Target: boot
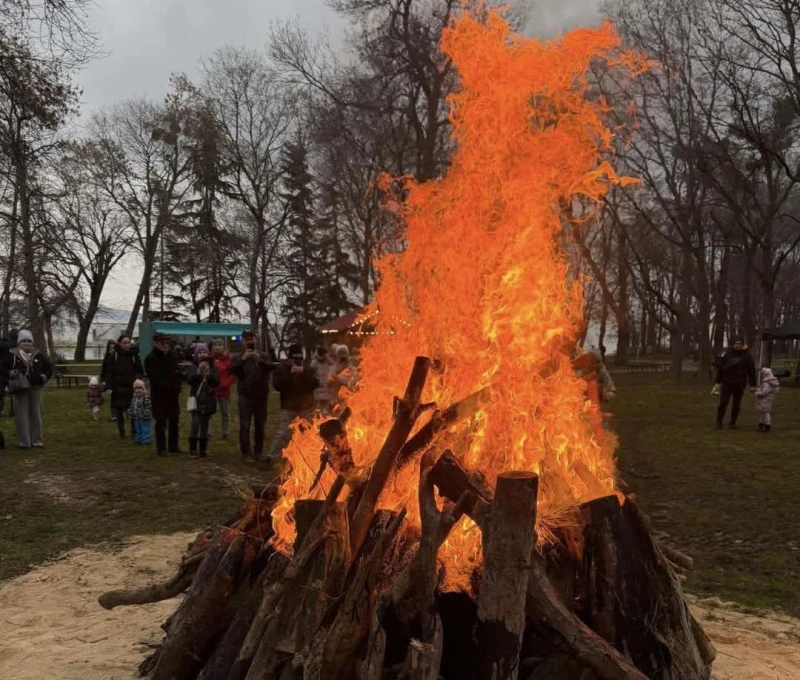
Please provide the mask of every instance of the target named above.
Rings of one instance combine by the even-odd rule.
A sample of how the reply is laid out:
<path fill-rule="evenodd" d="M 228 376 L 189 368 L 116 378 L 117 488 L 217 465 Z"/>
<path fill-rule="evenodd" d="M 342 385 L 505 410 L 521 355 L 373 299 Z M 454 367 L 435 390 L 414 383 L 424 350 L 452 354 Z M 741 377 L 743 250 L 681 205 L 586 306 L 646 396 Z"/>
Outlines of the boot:
<path fill-rule="evenodd" d="M 717 421 L 715 430 L 721 430 L 723 429 L 723 425 L 722 421 Z"/>
<path fill-rule="evenodd" d="M 759 423 L 757 429 L 760 432 L 764 432 L 766 427 L 764 423 Z"/>
<path fill-rule="evenodd" d="M 198 449 L 198 439 L 194 437 L 189 437 L 189 458 L 198 458 L 197 447 Z"/>
<path fill-rule="evenodd" d="M 735 421 L 731 421 L 728 429 L 735 430 L 739 429 L 738 426 Z"/>
<path fill-rule="evenodd" d="M 199 456 L 202 458 L 207 457 L 208 438 L 199 438 Z"/>
<path fill-rule="evenodd" d="M 764 425 L 764 431 L 765 433 L 769 433 L 771 430 L 771 424 L 767 425 Z"/>

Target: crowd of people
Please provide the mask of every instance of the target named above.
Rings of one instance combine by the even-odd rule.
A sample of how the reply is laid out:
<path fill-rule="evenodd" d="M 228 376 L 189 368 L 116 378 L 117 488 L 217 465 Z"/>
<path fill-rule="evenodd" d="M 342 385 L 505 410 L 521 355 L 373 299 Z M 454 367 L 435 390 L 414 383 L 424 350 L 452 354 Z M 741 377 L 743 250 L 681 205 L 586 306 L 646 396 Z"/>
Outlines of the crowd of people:
<path fill-rule="evenodd" d="M 110 392 L 111 406 L 121 437 L 126 437 L 125 420 L 130 421 L 130 435 L 138 444 L 149 444 L 152 425 L 157 456 L 181 453 L 179 442 L 179 424 L 182 410 L 190 417 L 189 456 L 202 458 L 208 455 L 212 420 L 219 411 L 221 437 L 226 440 L 230 436 L 231 392 L 236 385 L 238 399 L 239 449 L 245 462 L 256 462 L 264 457 L 268 400 L 271 386 L 278 392 L 281 406 L 279 422 L 267 457 L 278 459 L 291 438 L 291 423 L 298 418 L 310 420 L 317 409 L 327 415 L 341 396 L 339 392 L 343 387 L 354 389 L 357 378 L 357 368 L 346 346 L 334 346 L 332 353 L 323 347 L 317 348 L 311 361 L 306 361 L 301 345 L 291 345 L 283 362 L 272 353 L 258 350 L 258 334 L 248 330 L 242 334 L 243 351 L 232 356 L 222 340 L 214 340 L 211 345 L 196 340 L 186 351 L 165 335 L 155 334 L 153 351 L 142 362 L 131 349 L 130 338 L 122 336 L 104 359 L 99 385 Z M 90 385 L 86 403 L 91 409 L 97 406 L 97 395 Z M 184 382 L 189 389 L 184 410 L 180 397 Z M 149 382 L 149 393 L 141 379 L 146 375 Z"/>
<path fill-rule="evenodd" d="M 290 345 L 285 359 L 279 360 L 273 351 L 261 352 L 257 333 L 244 331 L 242 351 L 232 356 L 222 340 L 214 340 L 210 347 L 197 339 L 186 351 L 165 335 L 155 334 L 153 351 L 142 361 L 129 336 L 124 335 L 108 345 L 100 376 L 90 379 L 86 394 L 86 406 L 94 419 L 100 419 L 101 408 L 107 400 L 121 439 L 128 436 L 138 445 L 151 445 L 154 429 L 156 452 L 160 457 L 179 452 L 180 395 L 185 382 L 189 388 L 185 409 L 190 417 L 189 456 L 205 457 L 208 453 L 212 419 L 219 412 L 221 438 L 230 436 L 231 394 L 235 384 L 238 396 L 239 448 L 244 461 L 254 462 L 264 458 L 268 400 L 271 385 L 280 397 L 280 417 L 267 457 L 280 458 L 291 437 L 291 424 L 296 420 L 310 420 L 316 412 L 329 416 L 346 393 L 355 389 L 359 378 L 357 365 L 346 345 L 319 346 L 308 361 L 300 345 Z M 36 346 L 29 330 L 12 331 L 8 340 L 0 340 L 0 414 L 8 393 L 11 398 L 11 415 L 15 418 L 18 446 L 23 449 L 43 447 L 42 390 L 53 375 L 53 364 Z M 758 382 L 755 363 L 744 341 L 740 338 L 715 361 L 716 379 L 712 393 L 718 397 L 716 427 L 721 430 L 730 404 L 731 408 L 729 427 L 736 430 L 743 397 L 748 385 L 755 394 L 755 407 L 759 414 L 758 432 L 771 432 L 771 411 L 781 384 L 770 368 L 762 368 Z M 586 378 L 591 398 L 601 404 L 613 400 L 616 390 L 599 352 L 579 351 L 572 363 L 577 374 Z M 0 432 L 0 449 L 6 445 Z"/>
<path fill-rule="evenodd" d="M 108 402 L 111 419 L 116 423 L 120 439 L 130 438 L 137 445 L 151 445 L 154 438 L 156 453 L 160 456 L 180 453 L 179 427 L 182 410 L 190 417 L 188 456 L 200 458 L 208 455 L 212 421 L 219 411 L 220 435 L 225 440 L 231 435 L 231 393 L 235 386 L 238 394 L 239 448 L 245 462 L 256 462 L 264 457 L 268 399 L 272 387 L 280 396 L 279 422 L 267 456 L 278 459 L 291 438 L 291 423 L 298 418 L 310 420 L 316 411 L 329 415 L 344 395 L 342 390 L 354 390 L 358 379 L 357 366 L 346 346 L 318 347 L 308 361 L 300 345 L 292 345 L 281 362 L 272 351 L 260 352 L 258 334 L 248 330 L 242 334 L 242 352 L 232 355 L 221 340 L 214 340 L 210 346 L 198 340 L 185 350 L 165 335 L 155 334 L 153 350 L 142 361 L 129 336 L 123 335 L 107 347 L 100 375 L 90 379 L 86 393 L 86 406 L 91 418 L 100 420 L 103 406 Z M 0 343 L 0 395 L 10 394 L 20 449 L 44 447 L 42 432 L 42 389 L 53 375 L 53 367 L 46 355 L 33 347 L 33 335 L 23 330 L 14 333 L 7 343 Z M 189 386 L 185 405 L 180 404 L 184 382 Z"/>

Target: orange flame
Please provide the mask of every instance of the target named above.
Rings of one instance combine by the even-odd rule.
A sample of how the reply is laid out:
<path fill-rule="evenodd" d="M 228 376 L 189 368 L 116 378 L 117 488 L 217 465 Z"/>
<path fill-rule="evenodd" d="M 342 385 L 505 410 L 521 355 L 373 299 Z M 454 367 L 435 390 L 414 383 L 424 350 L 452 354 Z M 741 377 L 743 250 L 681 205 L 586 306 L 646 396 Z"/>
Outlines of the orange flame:
<path fill-rule="evenodd" d="M 449 442 L 466 467 L 482 471 L 491 483 L 504 470 L 533 470 L 540 475 L 538 522 L 540 535 L 563 523 L 573 505 L 614 492 L 614 437 L 603 434 L 598 406 L 587 397 L 587 383 L 575 375 L 571 361 L 582 320 L 581 282 L 571 281 L 561 243 L 563 207 L 579 196 L 600 202 L 610 183 L 622 181 L 600 157 L 609 146 L 612 134 L 603 122 L 603 103 L 588 95 L 587 73 L 593 58 L 609 59 L 620 41 L 611 26 L 575 31 L 547 44 L 513 35 L 502 17 L 491 12 L 484 23 L 465 13 L 443 36 L 442 49 L 455 63 L 461 79 L 461 90 L 451 97 L 453 137 L 458 147 L 445 178 L 423 184 L 407 182 L 405 200 L 395 207 L 406 224 L 407 249 L 378 261 L 381 284 L 373 304 L 378 334 L 369 338 L 361 353 L 361 383 L 347 401 L 354 413 L 347 427 L 356 465 L 371 465 L 391 424 L 393 396 L 402 394 L 415 356 L 422 355 L 443 361 L 443 373 L 430 376 L 423 399 L 444 407 L 491 384 L 492 400 L 468 423 L 461 423 L 449 432 Z M 308 497 L 322 445 L 314 428 L 296 433 L 285 454 L 294 468 L 272 517 L 279 541 L 291 542 L 295 534 L 290 511 L 295 500 Z M 480 533 L 466 520 L 440 550 L 451 586 L 464 586 L 480 557 Z M 383 508 L 408 508 L 410 523 L 418 522 L 417 494 L 419 460 L 392 478 L 380 501 Z M 329 469 L 314 497 L 321 497 L 334 479 Z"/>

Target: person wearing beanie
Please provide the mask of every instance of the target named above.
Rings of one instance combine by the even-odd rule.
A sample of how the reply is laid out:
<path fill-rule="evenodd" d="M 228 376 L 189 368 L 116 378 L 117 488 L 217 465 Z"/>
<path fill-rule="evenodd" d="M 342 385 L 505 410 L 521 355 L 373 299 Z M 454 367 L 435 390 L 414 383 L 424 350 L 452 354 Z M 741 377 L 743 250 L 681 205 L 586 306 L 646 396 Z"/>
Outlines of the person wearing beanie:
<path fill-rule="evenodd" d="M 87 388 L 86 399 L 87 405 L 95 421 L 99 420 L 100 411 L 101 407 L 104 402 L 103 391 L 102 385 L 98 377 L 95 376 L 91 377 Z"/>
<path fill-rule="evenodd" d="M 152 406 L 150 398 L 143 380 L 138 379 L 133 382 L 133 396 L 128 411 L 131 422 L 134 442 L 138 445 L 151 445 L 151 432 Z"/>
<path fill-rule="evenodd" d="M 269 458 L 281 459 L 284 449 L 292 439 L 291 423 L 299 418 L 309 422 L 313 416 L 315 391 L 320 385 L 317 374 L 312 367 L 304 362 L 303 347 L 297 343 L 288 348 L 288 357 L 277 368 L 273 377 L 274 388 L 280 393 L 280 403 L 281 407 L 279 423 L 273 438 Z"/>
<path fill-rule="evenodd" d="M 232 358 L 229 372 L 238 379 L 239 433 L 240 451 L 245 462 L 252 463 L 262 458 L 264 444 L 264 436 L 268 402 L 270 376 L 274 367 L 273 357 L 268 353 L 258 351 L 258 336 L 252 329 L 243 331 L 242 338 L 244 347 L 243 351 Z M 250 433 L 251 420 L 253 424 L 253 441 L 251 446 Z"/>
<path fill-rule="evenodd" d="M 110 392 L 111 407 L 115 414 L 120 438 L 125 438 L 125 419 L 133 394 L 133 385 L 135 380 L 140 379 L 144 376 L 144 370 L 137 351 L 132 348 L 131 337 L 125 334 L 119 337 L 113 349 L 104 359 L 101 374 L 101 381 Z M 132 426 L 130 435 L 135 439 Z"/>
<path fill-rule="evenodd" d="M 742 400 L 744 392 L 749 382 L 752 392 L 756 389 L 756 373 L 754 361 L 748 350 L 743 338 L 734 338 L 733 346 L 715 360 L 716 374 L 716 383 L 713 393 L 719 394 L 719 399 L 717 411 L 717 429 L 722 429 L 724 420 L 728 405 L 732 398 L 733 402 L 730 420 L 730 429 L 736 429 Z"/>
<path fill-rule="evenodd" d="M 42 389 L 52 376 L 52 365 L 48 358 L 34 347 L 33 336 L 29 330 L 20 330 L 17 339 L 17 346 L 7 353 L 0 366 L 0 382 L 8 388 L 12 398 L 19 445 L 23 449 L 43 447 L 42 398 Z"/>

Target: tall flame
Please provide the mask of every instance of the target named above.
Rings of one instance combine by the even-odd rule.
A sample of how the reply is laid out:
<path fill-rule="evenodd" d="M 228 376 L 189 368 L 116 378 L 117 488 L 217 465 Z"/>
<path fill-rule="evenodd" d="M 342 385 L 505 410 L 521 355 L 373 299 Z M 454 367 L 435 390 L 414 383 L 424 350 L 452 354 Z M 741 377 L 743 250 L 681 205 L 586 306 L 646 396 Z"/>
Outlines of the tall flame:
<path fill-rule="evenodd" d="M 593 58 L 609 58 L 620 42 L 612 27 L 577 30 L 547 44 L 515 36 L 501 16 L 491 12 L 483 23 L 465 13 L 443 34 L 442 49 L 459 70 L 461 88 L 450 100 L 456 151 L 446 176 L 438 181 L 405 184 L 405 199 L 395 207 L 406 226 L 407 249 L 379 260 L 380 284 L 372 309 L 377 328 L 361 351 L 361 385 L 347 400 L 354 413 L 347 427 L 356 465 L 371 465 L 391 424 L 393 396 L 402 394 L 415 356 L 422 355 L 441 360 L 444 370 L 430 376 L 423 399 L 444 407 L 491 384 L 493 397 L 471 421 L 454 427 L 449 435 L 455 453 L 468 468 L 482 471 L 491 483 L 504 470 L 532 470 L 540 475 L 538 524 L 541 535 L 565 521 L 571 506 L 614 492 L 614 438 L 603 431 L 598 406 L 587 397 L 586 382 L 576 375 L 570 363 L 582 322 L 582 282 L 569 279 L 567 259 L 561 249 L 563 208 L 579 196 L 600 202 L 610 183 L 622 181 L 601 158 L 612 135 L 603 122 L 603 103 L 588 95 L 587 73 Z M 309 492 L 323 447 L 314 427 L 295 434 L 286 454 L 293 468 L 273 517 L 278 539 L 289 543 L 294 537 L 291 508 L 296 499 L 321 496 L 334 480 L 328 469 L 315 496 Z M 465 585 L 480 556 L 480 534 L 470 522 L 464 522 L 441 550 L 451 585 Z M 380 501 L 383 508 L 408 508 L 410 522 L 418 522 L 417 493 L 419 466 L 419 460 L 392 478 Z"/>

